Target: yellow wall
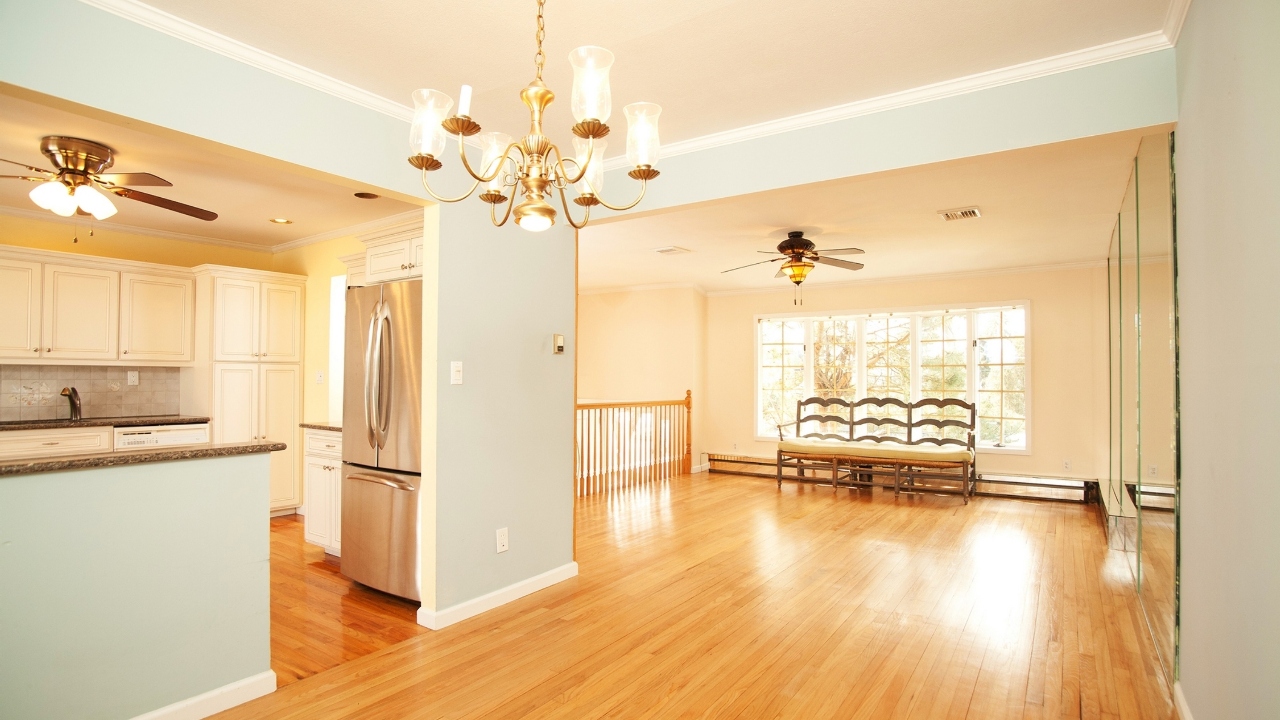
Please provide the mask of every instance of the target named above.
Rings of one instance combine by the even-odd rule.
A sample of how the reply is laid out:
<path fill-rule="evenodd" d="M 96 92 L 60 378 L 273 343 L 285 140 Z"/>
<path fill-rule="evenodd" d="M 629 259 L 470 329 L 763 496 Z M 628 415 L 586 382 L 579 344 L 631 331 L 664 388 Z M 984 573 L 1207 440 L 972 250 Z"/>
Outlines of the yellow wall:
<path fill-rule="evenodd" d="M 1106 475 L 1108 430 L 1107 301 L 1106 269 L 1100 266 L 867 283 L 832 287 L 806 286 L 802 311 L 815 314 L 1018 301 L 1030 301 L 1031 450 L 1030 454 L 980 453 L 979 471 L 1093 478 Z M 657 290 L 582 296 L 579 303 L 579 393 L 582 398 L 649 399 L 646 395 L 670 394 L 684 378 L 705 377 L 705 391 L 694 395 L 705 411 L 695 426 L 695 445 L 708 451 L 773 458 L 776 443 L 758 440 L 755 434 L 755 315 L 797 312 L 789 287 L 760 293 L 705 297 L 704 367 L 699 367 L 689 318 L 697 302 L 679 295 L 696 295 L 696 291 Z M 1070 458 L 1071 471 L 1062 466 Z"/>
<path fill-rule="evenodd" d="M 694 403 L 693 428 L 694 465 L 700 464 L 706 436 L 703 426 L 707 413 L 705 388 L 707 299 L 700 291 L 690 288 L 670 288 L 650 291 L 579 295 L 578 301 L 578 402 L 607 401 L 642 401 L 683 399 L 686 390 L 692 390 Z"/>
<path fill-rule="evenodd" d="M 329 384 L 332 380 L 329 371 L 329 331 L 330 281 L 333 276 L 347 274 L 346 266 L 338 259 L 343 256 L 362 252 L 365 246 L 353 236 L 346 236 L 281 252 L 275 255 L 271 270 L 307 276 L 304 343 L 305 347 L 303 366 L 304 386 L 304 421 L 322 423 L 329 422 Z M 323 372 L 324 382 L 316 383 L 317 372 Z"/>
<path fill-rule="evenodd" d="M 209 263 L 264 270 L 272 269 L 273 255 L 268 251 L 256 251 L 152 236 L 124 233 L 111 229 L 110 223 L 82 223 L 77 227 L 69 223 L 45 221 L 0 213 L 0 244 L 29 248 L 189 267 Z M 79 242 L 72 243 L 78 232 Z M 92 227 L 94 236 L 88 236 Z"/>

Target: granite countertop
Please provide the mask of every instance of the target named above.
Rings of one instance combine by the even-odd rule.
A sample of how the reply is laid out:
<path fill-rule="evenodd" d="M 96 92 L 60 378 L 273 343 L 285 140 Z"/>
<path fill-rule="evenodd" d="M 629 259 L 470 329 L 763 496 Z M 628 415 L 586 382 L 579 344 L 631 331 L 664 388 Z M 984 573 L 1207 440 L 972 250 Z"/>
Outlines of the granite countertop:
<path fill-rule="evenodd" d="M 317 423 L 300 423 L 300 428 L 336 432 L 342 432 L 342 426 Z"/>
<path fill-rule="evenodd" d="M 13 421 L 0 421 L 0 431 L 6 431 L 109 426 L 116 427 L 209 423 L 211 419 L 207 417 L 174 415 L 83 418 L 79 420 L 61 419 Z"/>
<path fill-rule="evenodd" d="M 288 447 L 285 443 L 270 441 L 255 441 L 251 442 L 135 450 L 131 451 L 8 460 L 0 460 L 0 477 L 40 473 L 146 463 L 241 455 L 282 451 Z"/>

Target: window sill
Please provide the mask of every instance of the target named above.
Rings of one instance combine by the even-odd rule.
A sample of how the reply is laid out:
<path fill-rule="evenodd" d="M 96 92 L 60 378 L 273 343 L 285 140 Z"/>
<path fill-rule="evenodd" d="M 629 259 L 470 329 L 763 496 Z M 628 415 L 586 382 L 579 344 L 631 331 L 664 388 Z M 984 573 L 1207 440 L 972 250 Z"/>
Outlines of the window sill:
<path fill-rule="evenodd" d="M 1016 448 L 1002 447 L 978 446 L 976 449 L 979 454 L 1006 455 L 1023 455 L 1028 456 L 1032 454 L 1029 448 Z"/>

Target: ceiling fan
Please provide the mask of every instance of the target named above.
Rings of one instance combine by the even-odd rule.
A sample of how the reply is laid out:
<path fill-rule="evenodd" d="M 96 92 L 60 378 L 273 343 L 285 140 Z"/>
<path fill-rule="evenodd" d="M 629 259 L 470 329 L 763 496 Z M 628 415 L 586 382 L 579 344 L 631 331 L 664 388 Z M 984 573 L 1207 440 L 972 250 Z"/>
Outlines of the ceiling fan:
<path fill-rule="evenodd" d="M 150 173 L 103 173 L 113 165 L 115 152 L 109 147 L 94 141 L 63 136 L 47 136 L 41 139 L 41 151 L 56 169 L 47 170 L 0 158 L 0 162 L 20 166 L 38 175 L 0 175 L 0 179 L 16 179 L 41 183 L 29 193 L 33 203 L 66 218 L 78 212 L 103 220 L 118 212 L 114 205 L 102 191 L 208 221 L 214 220 L 219 216 L 213 212 L 133 189 L 127 186 L 156 186 L 171 187 L 172 183 Z"/>
<path fill-rule="evenodd" d="M 776 251 L 782 256 L 767 260 L 722 271 L 726 273 L 758 265 L 782 261 L 786 261 L 780 268 L 775 277 L 786 277 L 797 286 L 803 283 L 810 271 L 818 264 L 853 270 L 860 270 L 865 266 L 861 263 L 826 257 L 830 255 L 842 255 L 861 254 L 865 252 L 858 248 L 842 248 L 823 250 L 817 250 L 813 242 L 804 237 L 804 231 L 788 231 L 787 238 L 778 245 Z M 756 251 L 772 255 L 774 251 Z"/>

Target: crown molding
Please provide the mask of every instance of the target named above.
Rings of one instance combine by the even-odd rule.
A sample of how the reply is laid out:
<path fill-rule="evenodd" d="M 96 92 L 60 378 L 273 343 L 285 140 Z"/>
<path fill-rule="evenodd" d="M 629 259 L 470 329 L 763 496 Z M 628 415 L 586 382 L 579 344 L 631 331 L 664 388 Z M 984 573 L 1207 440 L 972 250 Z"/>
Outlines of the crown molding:
<path fill-rule="evenodd" d="M 1191 4 L 1191 0 L 1172 0 L 1165 19 L 1163 33 L 1170 45 L 1173 46 L 1177 44 L 1182 28 L 1184 24 Z"/>
<path fill-rule="evenodd" d="M 1109 43 L 1007 67 L 862 100 L 672 143 L 661 148 L 661 157 L 666 158 L 798 130 L 857 117 L 937 100 L 1127 58 L 1173 47 L 1166 31 L 1156 31 Z M 624 155 L 605 160 L 605 170 L 629 167 Z M 1190 0 L 1173 0 L 1174 6 L 1189 5 Z"/>
<path fill-rule="evenodd" d="M 92 225 L 94 229 L 99 229 L 131 234 L 212 245 L 266 253 L 272 252 L 272 247 L 246 242 L 226 240 L 191 234 L 147 228 L 106 221 L 98 221 L 81 219 L 77 216 L 65 218 L 48 211 L 19 208 L 8 206 L 0 206 L 0 214 L 68 225 Z"/>
<path fill-rule="evenodd" d="M 855 280 L 814 284 L 806 286 L 812 289 L 834 289 L 921 281 L 944 280 L 1051 271 L 1061 271 L 1081 269 L 1106 268 L 1106 259 L 1065 263 L 1009 267 L 957 272 L 949 272 L 896 276 L 863 280 Z M 717 297 L 792 292 L 790 285 L 786 287 L 756 288 L 706 292 L 707 297 Z"/>
<path fill-rule="evenodd" d="M 691 289 L 704 296 L 708 295 L 707 291 L 701 286 L 695 283 L 688 283 L 674 282 L 672 283 L 655 283 L 595 288 L 582 289 L 578 291 L 578 296 L 600 295 L 633 292 L 655 291 L 677 289 Z"/>
<path fill-rule="evenodd" d="M 277 253 L 346 236 L 358 236 L 374 234 L 397 226 L 411 224 L 415 222 L 420 230 L 424 223 L 423 209 L 419 209 L 409 211 L 322 233 L 300 238 L 271 246 L 270 252 Z"/>
<path fill-rule="evenodd" d="M 409 107 L 241 42 L 135 0 L 80 0 L 88 5 L 265 71 L 386 115 L 408 122 L 412 122 L 413 110 Z"/>

